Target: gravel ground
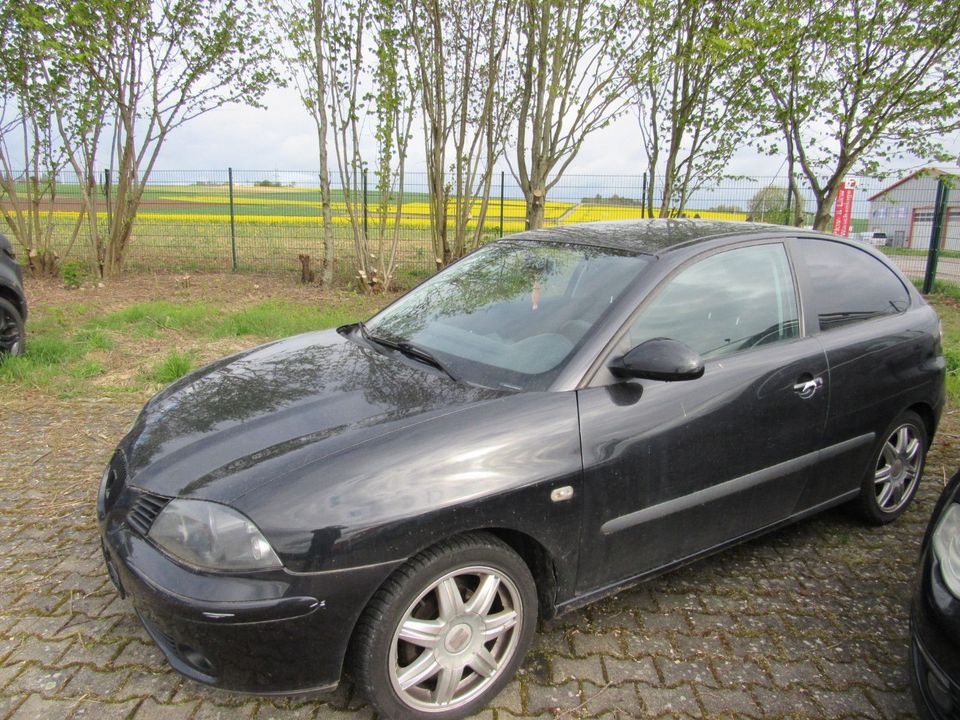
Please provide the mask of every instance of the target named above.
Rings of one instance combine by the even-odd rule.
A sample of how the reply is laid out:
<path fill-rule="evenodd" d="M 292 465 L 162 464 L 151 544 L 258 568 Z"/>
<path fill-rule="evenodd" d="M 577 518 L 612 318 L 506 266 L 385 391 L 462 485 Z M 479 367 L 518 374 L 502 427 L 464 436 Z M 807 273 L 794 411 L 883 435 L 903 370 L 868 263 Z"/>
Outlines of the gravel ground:
<path fill-rule="evenodd" d="M 960 420 L 948 412 L 930 454 L 926 476 L 915 503 L 897 523 L 883 528 L 866 528 L 838 509 L 754 541 L 544 625 L 521 673 L 480 717 L 606 717 L 897 718 L 914 716 L 907 676 L 908 607 L 920 539 L 942 482 L 960 463 Z M 120 600 L 107 578 L 99 556 L 93 504 L 99 477 L 114 445 L 139 409 L 140 399 L 69 401 L 31 395 L 0 398 L 0 535 L 5 551 L 0 558 L 0 718 L 287 718 L 368 718 L 372 713 L 348 687 L 310 699 L 259 699 L 206 689 L 173 673 L 138 623 L 128 601 Z"/>

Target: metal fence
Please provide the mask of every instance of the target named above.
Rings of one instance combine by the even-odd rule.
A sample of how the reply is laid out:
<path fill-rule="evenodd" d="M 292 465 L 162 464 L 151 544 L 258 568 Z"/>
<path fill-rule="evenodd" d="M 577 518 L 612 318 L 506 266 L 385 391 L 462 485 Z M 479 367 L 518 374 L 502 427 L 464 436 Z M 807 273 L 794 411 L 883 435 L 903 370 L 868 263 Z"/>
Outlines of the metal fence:
<path fill-rule="evenodd" d="M 323 229 L 318 175 L 308 171 L 259 171 L 226 169 L 210 171 L 154 171 L 141 202 L 127 259 L 128 269 L 156 271 L 299 271 L 298 254 L 322 257 Z M 850 234 L 884 248 L 910 277 L 922 281 L 929 266 L 939 279 L 960 283 L 960 191 L 952 196 L 938 174 L 919 174 L 899 181 L 858 178 L 852 201 Z M 436 267 L 431 243 L 427 173 L 406 172 L 402 197 L 395 192 L 382 204 L 376 176 L 353 177 L 347 184 L 334 177 L 333 225 L 337 271 L 351 274 L 353 248 L 350 210 L 362 218 L 369 234 L 374 234 L 382 211 L 400 212 L 399 272 L 413 279 L 431 273 Z M 801 203 L 787 199 L 787 178 L 782 176 L 727 179 L 692 191 L 681 209 L 675 203 L 668 208 L 670 214 L 715 219 L 810 225 L 815 207 L 811 191 L 798 180 Z M 663 181 L 653 184 L 653 208 L 648 208 L 646 178 L 641 175 L 565 175 L 546 195 L 545 226 L 594 221 L 637 218 L 660 213 Z M 82 227 L 75 243 L 69 247 L 81 211 L 80 186 L 76 177 L 66 172 L 57 178 L 54 197 L 44 198 L 43 209 L 54 225 L 54 245 L 64 260 L 89 262 L 91 252 Z M 482 241 L 525 229 L 525 205 L 522 192 L 508 171 L 494 174 L 490 204 L 481 233 Z M 113 191 L 106 171 L 95 182 L 101 200 Z M 939 252 L 929 252 L 934 235 Z M 938 186 L 945 189 L 937 207 Z M 0 198 L 5 207 L 10 208 L 9 198 Z"/>

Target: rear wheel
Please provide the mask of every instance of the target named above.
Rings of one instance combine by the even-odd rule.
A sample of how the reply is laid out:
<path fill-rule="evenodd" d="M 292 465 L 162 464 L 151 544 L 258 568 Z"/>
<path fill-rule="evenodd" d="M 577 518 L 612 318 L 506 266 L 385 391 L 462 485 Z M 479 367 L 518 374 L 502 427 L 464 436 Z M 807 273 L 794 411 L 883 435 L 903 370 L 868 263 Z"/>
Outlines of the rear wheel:
<path fill-rule="evenodd" d="M 0 298 L 0 355 L 19 355 L 23 353 L 25 348 L 25 331 L 24 322 L 19 312 L 13 304 L 4 298 Z"/>
<path fill-rule="evenodd" d="M 357 685 L 383 717 L 452 720 L 470 715 L 490 702 L 515 673 L 533 638 L 537 614 L 537 592 L 531 573 L 521 558 L 503 542 L 490 535 L 479 533 L 451 539 L 411 559 L 377 592 L 360 621 L 354 643 L 354 672 Z"/>
<path fill-rule="evenodd" d="M 861 515 L 870 522 L 876 524 L 886 524 L 900 516 L 906 509 L 916 493 L 923 470 L 927 448 L 927 434 L 923 421 L 915 412 L 907 411 L 894 422 L 885 434 L 862 484 L 858 505 Z"/>

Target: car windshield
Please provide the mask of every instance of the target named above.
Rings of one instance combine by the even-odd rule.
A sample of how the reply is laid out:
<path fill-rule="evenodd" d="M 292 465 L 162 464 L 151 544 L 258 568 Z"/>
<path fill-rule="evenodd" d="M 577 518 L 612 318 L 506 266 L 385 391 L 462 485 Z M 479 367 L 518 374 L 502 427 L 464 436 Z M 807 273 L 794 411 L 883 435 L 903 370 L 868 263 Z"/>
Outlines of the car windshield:
<path fill-rule="evenodd" d="M 367 340 L 404 348 L 422 359 L 434 360 L 454 377 L 487 386 L 519 390 L 546 389 L 578 347 L 651 258 L 608 248 L 569 244 L 506 240 L 490 244 L 431 278 L 366 323 Z"/>

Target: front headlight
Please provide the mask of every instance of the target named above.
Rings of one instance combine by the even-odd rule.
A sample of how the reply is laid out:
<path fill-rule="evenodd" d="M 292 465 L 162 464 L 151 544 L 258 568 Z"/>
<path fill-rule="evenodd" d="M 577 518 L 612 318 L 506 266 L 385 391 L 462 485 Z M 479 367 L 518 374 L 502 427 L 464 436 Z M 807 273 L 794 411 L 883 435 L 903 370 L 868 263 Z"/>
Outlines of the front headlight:
<path fill-rule="evenodd" d="M 952 502 L 941 518 L 933 534 L 933 551 L 939 562 L 942 576 L 945 583 L 953 595 L 960 598 L 960 505 Z"/>
<path fill-rule="evenodd" d="M 206 569 L 235 571 L 272 569 L 282 567 L 281 562 L 267 540 L 253 523 L 238 511 L 216 503 L 198 500 L 174 499 L 164 507 L 150 528 L 148 535 L 156 543 L 172 555 L 191 565 Z"/>

